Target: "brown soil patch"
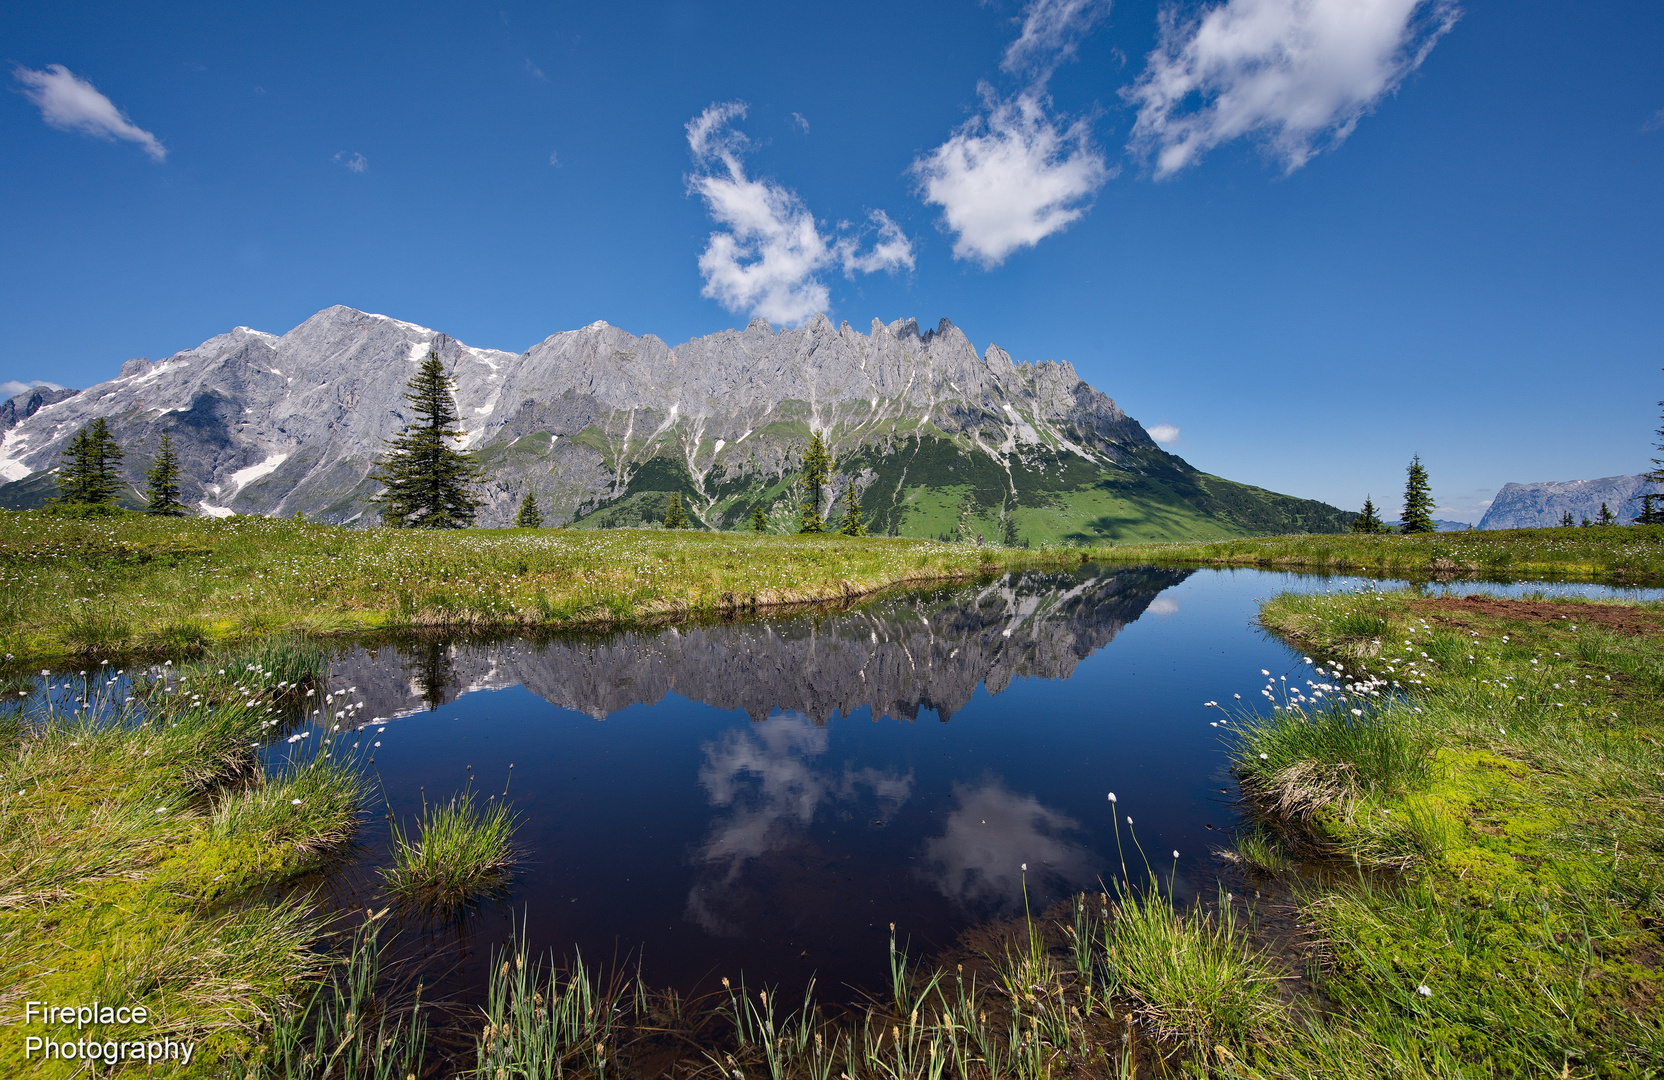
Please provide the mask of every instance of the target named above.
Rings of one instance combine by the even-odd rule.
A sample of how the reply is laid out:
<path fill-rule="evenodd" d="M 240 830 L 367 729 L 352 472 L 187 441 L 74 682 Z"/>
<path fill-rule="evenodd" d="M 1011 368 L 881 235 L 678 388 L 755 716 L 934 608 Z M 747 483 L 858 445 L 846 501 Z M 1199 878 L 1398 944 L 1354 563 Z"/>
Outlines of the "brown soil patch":
<path fill-rule="evenodd" d="M 1514 600 L 1471 594 L 1465 597 L 1438 597 L 1411 601 L 1411 609 L 1420 612 L 1445 612 L 1458 615 L 1473 615 L 1522 621 L 1564 622 L 1570 625 L 1598 625 L 1616 632 L 1638 636 L 1664 634 L 1664 619 L 1655 613 L 1624 605 Z"/>

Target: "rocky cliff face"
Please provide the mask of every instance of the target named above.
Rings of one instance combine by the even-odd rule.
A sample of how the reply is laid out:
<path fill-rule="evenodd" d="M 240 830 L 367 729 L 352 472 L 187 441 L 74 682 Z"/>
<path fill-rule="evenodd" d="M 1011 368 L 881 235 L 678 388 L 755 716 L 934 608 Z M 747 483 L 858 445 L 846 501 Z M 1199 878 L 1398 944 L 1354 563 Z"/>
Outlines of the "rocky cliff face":
<path fill-rule="evenodd" d="M 0 431 L 6 431 L 32 416 L 43 407 L 73 396 L 79 391 L 63 388 L 35 387 L 0 403 Z"/>
<path fill-rule="evenodd" d="M 44 499 L 64 445 L 79 427 L 102 415 L 127 451 L 126 468 L 137 485 L 162 430 L 172 428 L 184 468 L 184 496 L 204 513 L 294 514 L 331 522 L 370 520 L 373 460 L 410 417 L 402 395 L 419 362 L 433 349 L 454 373 L 461 422 L 489 475 L 480 525 L 507 525 L 524 491 L 534 490 L 550 524 L 630 525 L 657 520 L 668 492 L 680 491 L 705 525 L 733 525 L 761 505 L 783 528 L 795 511 L 792 468 L 812 429 L 827 437 L 841 464 L 833 496 L 853 482 L 880 531 L 911 535 L 992 533 L 1046 539 L 1116 517 L 1115 494 L 1091 496 L 1107 475 L 1125 481 L 1131 500 L 1179 503 L 1223 532 L 1269 531 L 1304 514 L 1316 527 L 1340 525 L 1335 509 L 1207 478 L 1156 447 L 1140 425 L 1063 363 L 1019 364 L 992 344 L 980 355 L 949 321 L 922 333 L 913 320 L 872 324 L 865 335 L 819 316 L 801 328 L 776 332 L 763 321 L 675 346 L 600 323 L 553 335 L 520 355 L 470 347 L 430 329 L 340 306 L 319 313 L 281 337 L 241 327 L 162 361 L 129 360 L 118 378 L 41 407 L 8 431 L 0 448 L 0 505 L 27 506 Z"/>
<path fill-rule="evenodd" d="M 428 644 L 351 653 L 331 664 L 331 686 L 356 686 L 372 717 L 391 718 L 440 706 L 467 692 L 521 685 L 553 704 L 601 719 L 638 702 L 655 703 L 671 692 L 724 709 L 742 709 L 758 721 L 779 710 L 799 714 L 818 724 L 867 706 L 872 716 L 913 720 L 926 708 L 945 721 L 970 701 L 979 683 L 997 695 L 1016 677 L 1067 678 L 1078 662 L 1106 645 L 1128 624 L 1140 617 L 1160 592 L 1185 580 L 1191 570 L 1134 569 L 1112 573 L 1013 574 L 981 586 L 883 600 L 841 615 L 779 619 L 756 623 L 624 633 L 599 639 L 537 643 L 519 639 L 491 644 Z"/>
<path fill-rule="evenodd" d="M 1598 522 L 1602 502 L 1624 523 L 1631 521 L 1640 513 L 1639 495 L 1650 489 L 1639 474 L 1575 481 L 1504 484 L 1479 524 L 1480 529 L 1536 528 L 1559 526 L 1564 513 L 1570 512 L 1579 523 L 1585 518 Z"/>

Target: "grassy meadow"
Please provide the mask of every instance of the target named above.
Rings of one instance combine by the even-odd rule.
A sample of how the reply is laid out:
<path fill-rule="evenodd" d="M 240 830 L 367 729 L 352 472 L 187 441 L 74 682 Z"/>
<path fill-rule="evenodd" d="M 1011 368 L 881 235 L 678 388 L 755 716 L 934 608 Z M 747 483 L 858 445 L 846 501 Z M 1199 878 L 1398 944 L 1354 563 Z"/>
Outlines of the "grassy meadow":
<path fill-rule="evenodd" d="M 1261 621 L 1310 657 L 1217 714 L 1244 812 L 1221 894 L 1193 907 L 1173 904 L 1162 859 L 1148 866 L 1130 826 L 1116 834 L 1133 872 L 1056 908 L 978 930 L 955 950 L 923 960 L 892 936 L 888 988 L 855 1008 L 735 983 L 695 1000 L 642 985 L 623 970 L 561 965 L 513 946 L 493 963 L 482 1009 L 444 1009 L 380 968 L 381 937 L 411 908 L 454 907 L 503 887 L 519 859 L 511 810 L 450 792 L 398 827 L 385 878 L 388 909 L 340 918 L 312 900 L 308 877 L 327 870 L 378 805 L 352 691 L 326 692 L 315 635 L 413 627 L 556 627 L 741 614 L 1026 566 L 1109 558 L 1408 574 L 1525 573 L 1657 582 L 1664 531 L 1626 528 L 1403 537 L 1297 537 L 1183 546 L 1020 551 L 903 540 L 630 530 L 356 531 L 260 518 L 171 521 L 0 513 L 0 631 L 13 658 L 47 657 L 45 679 L 11 678 L 0 714 L 0 1009 L 12 1021 L 24 1000 L 146 1003 L 159 1019 L 144 1036 L 195 1040 L 195 1061 L 157 1074 L 210 1077 L 685 1077 L 691 1080 L 1053 1080 L 1147 1076 L 1310 1077 L 1644 1077 L 1664 1069 L 1664 605 L 1366 592 L 1275 597 Z M 0 1023 L 0 1062 L 8 1073 L 76 1076 L 80 1063 L 24 1061 L 25 1025 Z M 194 659 L 142 668 L 98 655 L 193 655 Z"/>
<path fill-rule="evenodd" d="M 1412 535 L 1335 534 L 1283 536 L 1174 543 L 1120 545 L 1101 551 L 1100 558 L 1137 563 L 1181 563 L 1214 566 L 1243 566 L 1306 571 L 1358 573 L 1416 579 L 1467 576 L 1504 580 L 1520 578 L 1562 578 L 1639 585 L 1664 584 L 1664 526 L 1611 527 L 1468 531 Z"/>
<path fill-rule="evenodd" d="M 28 1036 L 67 1037 L 63 1028 L 21 1022 L 24 1003 L 144 1005 L 152 1018 L 144 1026 L 101 1026 L 81 1033 L 96 1038 L 182 1041 L 195 1044 L 192 1065 L 176 1060 L 155 1067 L 167 1075 L 221 1076 L 231 1061 L 246 1062 L 249 1076 L 278 1075 L 257 1061 L 262 1031 L 331 967 L 319 943 L 326 926 L 303 895 L 287 892 L 284 884 L 324 867 L 352 837 L 365 800 L 365 775 L 347 737 L 327 733 L 326 723 L 350 727 L 354 711 L 346 702 L 319 702 L 320 650 L 280 639 L 236 657 L 221 655 L 197 667 L 139 674 L 94 663 L 87 671 L 50 673 L 43 686 L 16 679 L 7 684 L 0 728 L 0 970 L 6 973 L 0 997 L 0 1066 L 7 1075 L 83 1076 L 88 1063 L 26 1057 Z M 257 747 L 313 717 L 323 731 L 282 745 L 292 750 L 274 765 L 262 761 Z"/>
<path fill-rule="evenodd" d="M 1227 709 L 1222 730 L 1234 728 L 1234 771 L 1252 824 L 1232 855 L 1293 903 L 1307 962 L 1304 999 L 1281 1034 L 1240 1071 L 1256 1076 L 1653 1076 L 1664 1064 L 1664 605 L 1360 593 L 1345 595 L 1284 595 L 1264 605 L 1262 623 L 1312 654 L 1312 665 L 1266 677 L 1260 710 Z"/>
<path fill-rule="evenodd" d="M 884 589 L 964 578 L 1021 566 L 1054 566 L 1082 561 L 1079 549 L 1021 550 L 916 540 L 643 529 L 359 530 L 262 517 L 158 519 L 135 513 L 87 518 L 0 510 L 0 650 L 20 658 L 174 654 L 291 630 L 315 635 L 426 627 L 481 628 L 603 627 L 619 623 L 752 614 L 798 603 L 844 600 Z"/>

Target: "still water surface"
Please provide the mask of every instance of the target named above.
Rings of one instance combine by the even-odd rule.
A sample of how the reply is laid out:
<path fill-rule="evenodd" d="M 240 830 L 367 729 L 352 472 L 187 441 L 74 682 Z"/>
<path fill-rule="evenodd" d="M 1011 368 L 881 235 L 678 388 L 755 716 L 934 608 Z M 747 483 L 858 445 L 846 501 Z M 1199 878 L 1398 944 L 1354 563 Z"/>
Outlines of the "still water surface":
<path fill-rule="evenodd" d="M 889 923 L 921 953 L 949 946 L 967 927 L 1023 911 L 1025 881 L 1034 910 L 1119 873 L 1112 811 L 1133 819 L 1137 838 L 1164 880 L 1176 862 L 1178 893 L 1212 892 L 1235 819 L 1216 712 L 1202 702 L 1258 693 L 1262 670 L 1305 680 L 1301 656 L 1254 626 L 1259 601 L 1281 591 L 1373 587 L 1355 580 L 1251 571 L 1088 567 L 1073 573 L 1017 573 L 993 581 L 883 599 L 849 612 L 588 638 L 353 649 L 333 661 L 330 687 L 355 686 L 369 716 L 387 718 L 373 766 L 391 813 L 409 819 L 429 800 L 463 789 L 506 797 L 523 817 L 517 840 L 527 859 L 510 893 L 457 925 L 406 929 L 403 943 L 451 970 L 448 989 L 461 998 L 481 985 L 489 953 L 520 923 L 533 950 L 638 963 L 649 984 L 697 989 L 724 975 L 800 987 L 814 974 L 824 992 L 883 983 Z M 353 862 L 327 883 L 336 903 L 381 906 L 373 867 L 387 864 L 385 819 L 366 828 Z M 1547 586 L 1551 590 L 1604 594 L 1598 587 Z M 1462 583 L 1459 592 L 1508 590 Z"/>

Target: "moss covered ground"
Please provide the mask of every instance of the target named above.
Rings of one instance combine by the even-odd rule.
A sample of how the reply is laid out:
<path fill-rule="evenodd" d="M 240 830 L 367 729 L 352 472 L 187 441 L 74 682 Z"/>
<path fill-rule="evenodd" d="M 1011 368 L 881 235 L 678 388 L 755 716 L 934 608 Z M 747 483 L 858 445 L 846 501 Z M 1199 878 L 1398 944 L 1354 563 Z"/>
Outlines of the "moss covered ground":
<path fill-rule="evenodd" d="M 107 1075 L 101 1062 L 50 1056 L 33 1038 L 117 1044 L 193 1047 L 188 1064 L 181 1053 L 125 1067 L 131 1075 L 221 1076 L 233 1060 L 259 1075 L 258 1048 L 275 1012 L 294 1007 L 297 996 L 327 965 L 316 946 L 324 925 L 302 896 L 285 893 L 285 884 L 322 866 L 352 837 L 363 798 L 361 769 L 339 735 L 284 742 L 273 735 L 326 714 L 349 726 L 355 711 L 344 701 L 320 704 L 315 679 L 321 652 L 269 643 L 263 650 L 184 671 L 129 672 L 103 664 L 8 684 L 0 751 L 0 1000 L 0 1072 L 12 1076 Z M 43 1023 L 38 1006 L 106 1006 L 147 1011 L 143 1022 Z M 262 762 L 257 745 L 274 741 L 293 750 L 281 763 Z"/>
<path fill-rule="evenodd" d="M 1244 1076 L 1655 1076 L 1664 1064 L 1664 605 L 1360 593 L 1276 597 L 1262 611 L 1263 624 L 1310 653 L 1310 667 L 1268 677 L 1262 709 L 1222 721 L 1238 728 L 1234 764 L 1254 827 L 1238 856 L 1281 882 L 1293 898 L 1309 952 L 1310 993 L 1301 1021 L 1242 1068 Z"/>

